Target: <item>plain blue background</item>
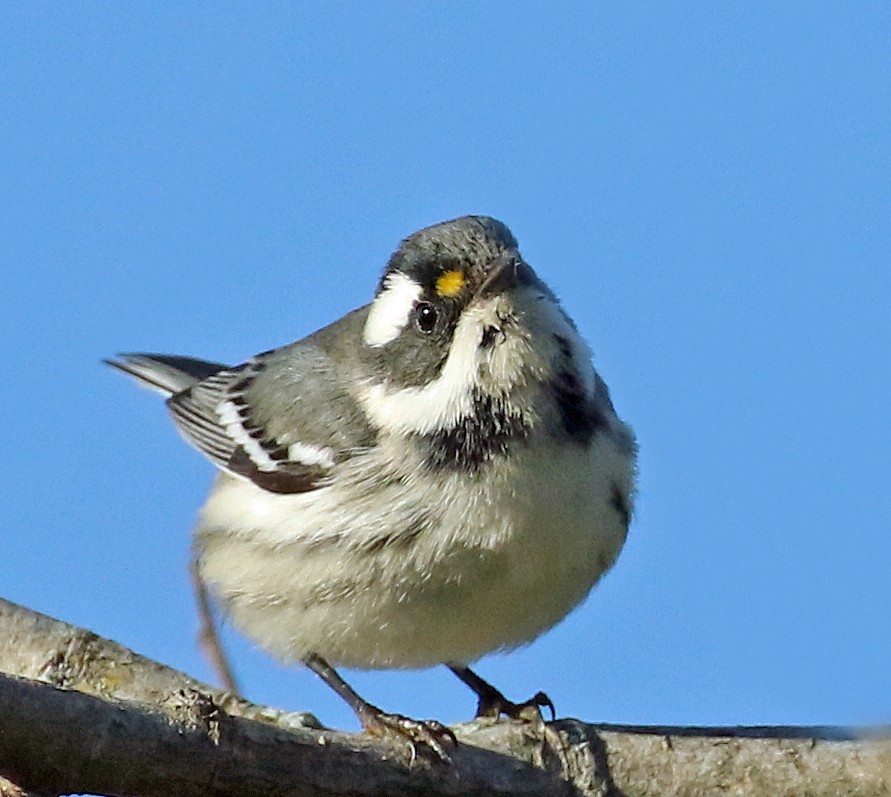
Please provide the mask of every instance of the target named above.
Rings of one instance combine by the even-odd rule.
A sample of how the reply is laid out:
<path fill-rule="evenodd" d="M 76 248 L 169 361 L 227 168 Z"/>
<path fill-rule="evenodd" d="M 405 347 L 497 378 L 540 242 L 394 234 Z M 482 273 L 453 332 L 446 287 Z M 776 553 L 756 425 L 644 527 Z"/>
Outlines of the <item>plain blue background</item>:
<path fill-rule="evenodd" d="M 889 571 L 891 496 L 889 309 L 891 305 L 891 7 L 886 3 L 567 3 L 546 10 L 534 3 L 328 3 L 316 10 L 285 3 L 5 3 L 0 6 L 0 178 L 2 497 L 0 595 L 100 632 L 201 678 L 212 677 L 194 646 L 195 619 L 186 573 L 191 525 L 213 469 L 177 437 L 159 400 L 101 365 L 100 358 L 124 350 L 167 351 L 235 362 L 307 334 L 369 299 L 380 270 L 401 238 L 421 226 L 469 212 L 494 214 L 511 225 L 527 258 L 556 290 L 590 342 L 621 414 L 635 426 L 641 445 L 639 512 L 620 562 L 585 605 L 526 650 L 482 660 L 478 670 L 518 700 L 545 688 L 561 713 L 601 721 L 644 723 L 854 723 L 891 720 Z M 350 711 L 309 672 L 282 667 L 229 632 L 235 666 L 251 699 L 314 712 L 335 727 L 356 727 Z M 362 694 L 389 709 L 456 722 L 472 715 L 473 696 L 444 669 L 415 673 L 346 673 Z"/>

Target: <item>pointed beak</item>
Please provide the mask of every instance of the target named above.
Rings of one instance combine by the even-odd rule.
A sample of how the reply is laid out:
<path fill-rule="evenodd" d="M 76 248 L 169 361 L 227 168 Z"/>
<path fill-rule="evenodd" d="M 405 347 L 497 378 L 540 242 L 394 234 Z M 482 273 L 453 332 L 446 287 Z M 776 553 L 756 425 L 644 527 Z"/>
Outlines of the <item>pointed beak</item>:
<path fill-rule="evenodd" d="M 494 296 L 519 286 L 531 284 L 536 281 L 536 277 L 531 268 L 515 255 L 505 255 L 501 262 L 496 265 L 480 287 L 478 291 L 478 295 L 485 298 Z"/>

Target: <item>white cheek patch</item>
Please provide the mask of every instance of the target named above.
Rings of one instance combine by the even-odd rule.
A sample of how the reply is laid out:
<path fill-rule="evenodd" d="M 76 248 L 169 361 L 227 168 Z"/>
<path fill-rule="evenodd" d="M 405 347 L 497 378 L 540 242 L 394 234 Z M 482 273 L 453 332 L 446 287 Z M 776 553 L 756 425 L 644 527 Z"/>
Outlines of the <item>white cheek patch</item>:
<path fill-rule="evenodd" d="M 380 347 L 394 340 L 406 326 L 413 308 L 423 292 L 421 286 L 401 272 L 395 272 L 387 276 L 381 291 L 372 303 L 363 332 L 363 341 L 367 346 Z"/>
<path fill-rule="evenodd" d="M 471 412 L 473 391 L 478 381 L 479 362 L 478 358 L 483 326 L 478 313 L 468 309 L 462 316 L 455 330 L 449 355 L 438 377 L 425 386 L 393 389 L 384 384 L 372 383 L 365 385 L 358 396 L 373 423 L 384 430 L 405 434 L 415 433 L 422 434 L 454 427 L 460 419 Z"/>

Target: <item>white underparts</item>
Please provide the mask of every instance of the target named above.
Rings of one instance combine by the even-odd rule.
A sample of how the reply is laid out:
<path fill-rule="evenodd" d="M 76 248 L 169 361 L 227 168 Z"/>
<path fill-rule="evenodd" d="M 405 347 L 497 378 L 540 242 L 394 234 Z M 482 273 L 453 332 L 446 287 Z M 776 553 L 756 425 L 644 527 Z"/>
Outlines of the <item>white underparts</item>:
<path fill-rule="evenodd" d="M 203 577 L 223 601 L 234 624 L 268 650 L 287 661 L 298 660 L 311 650 L 336 665 L 367 668 L 424 667 L 444 662 L 471 662 L 489 651 L 514 647 L 535 638 L 577 605 L 617 555 L 625 536 L 625 522 L 612 503 L 616 488 L 627 496 L 632 474 L 630 454 L 604 435 L 590 447 L 552 445 L 546 440 L 518 449 L 510 464 L 500 463 L 481 481 L 414 468 L 411 479 L 382 478 L 391 455 L 374 449 L 348 462 L 329 487 L 292 495 L 273 494 L 246 480 L 223 477 L 203 509 L 196 542 Z M 407 528 L 418 532 L 404 538 Z"/>
<path fill-rule="evenodd" d="M 387 276 L 382 289 L 371 305 L 363 333 L 364 344 L 374 347 L 380 347 L 394 340 L 406 326 L 413 308 L 422 293 L 421 286 L 402 272 L 394 272 Z"/>

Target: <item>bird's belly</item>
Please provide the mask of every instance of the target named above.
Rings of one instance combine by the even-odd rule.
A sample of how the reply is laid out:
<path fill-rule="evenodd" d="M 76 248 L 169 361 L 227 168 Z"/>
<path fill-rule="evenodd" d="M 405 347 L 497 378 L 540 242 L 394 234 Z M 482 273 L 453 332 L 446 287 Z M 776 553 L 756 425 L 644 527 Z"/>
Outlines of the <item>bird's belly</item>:
<path fill-rule="evenodd" d="M 625 519 L 615 506 L 615 489 L 629 490 L 631 475 L 621 453 L 607 442 L 597 450 L 574 449 L 570 463 L 565 453 L 534 452 L 534 467 L 525 467 L 521 456 L 512 457 L 513 470 L 471 487 L 448 476 L 406 489 L 395 483 L 387 496 L 378 488 L 374 502 L 350 506 L 332 490 L 329 495 L 279 496 L 263 492 L 248 482 L 230 479 L 220 485 L 205 507 L 196 540 L 203 575 L 241 631 L 282 660 L 295 660 L 314 652 L 335 664 L 361 668 L 407 668 L 470 662 L 491 651 L 522 645 L 552 626 L 580 602 L 618 554 L 626 533 Z"/>

